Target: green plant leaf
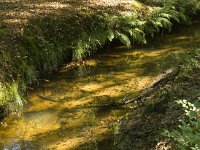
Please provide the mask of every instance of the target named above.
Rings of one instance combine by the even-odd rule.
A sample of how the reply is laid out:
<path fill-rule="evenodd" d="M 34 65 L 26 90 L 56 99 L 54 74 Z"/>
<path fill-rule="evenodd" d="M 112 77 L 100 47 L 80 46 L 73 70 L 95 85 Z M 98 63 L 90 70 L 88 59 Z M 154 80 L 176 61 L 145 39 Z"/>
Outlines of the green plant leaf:
<path fill-rule="evenodd" d="M 131 45 L 131 43 L 128 37 L 124 34 L 117 31 L 115 33 L 117 38 L 124 44 L 128 47 L 132 46 Z"/>

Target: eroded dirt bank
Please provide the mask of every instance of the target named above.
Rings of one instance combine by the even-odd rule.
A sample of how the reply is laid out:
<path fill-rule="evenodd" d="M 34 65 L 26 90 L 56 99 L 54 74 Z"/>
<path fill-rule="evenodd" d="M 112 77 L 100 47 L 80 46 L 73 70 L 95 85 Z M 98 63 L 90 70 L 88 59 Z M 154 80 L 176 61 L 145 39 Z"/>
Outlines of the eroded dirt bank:
<path fill-rule="evenodd" d="M 122 107 L 105 107 L 105 104 L 109 104 L 115 102 L 123 102 L 134 97 L 138 96 L 141 92 L 169 70 L 179 64 L 187 56 L 188 52 L 199 40 L 198 27 L 198 23 L 186 32 L 184 30 L 179 33 L 170 35 L 163 42 L 162 40 L 147 48 L 132 50 L 121 47 L 115 49 L 108 52 L 86 60 L 81 63 L 73 63 L 63 66 L 55 75 L 43 80 L 40 85 L 30 90 L 27 99 L 28 102 L 21 119 L 16 119 L 9 117 L 4 119 L 0 127 L 0 148 L 12 148 L 17 146 L 23 149 L 33 149 L 37 150 L 41 148 L 52 149 L 103 149 L 110 149 L 118 147 L 127 148 L 149 148 L 152 143 L 156 144 L 155 139 L 159 139 L 157 128 L 166 126 L 171 123 L 166 118 L 161 122 L 162 126 L 158 123 L 165 114 L 170 118 L 170 116 L 165 107 L 169 102 L 164 100 L 176 94 L 180 94 L 181 90 L 177 90 L 182 84 L 173 90 L 175 94 L 167 94 L 168 89 L 158 92 L 152 99 L 148 98 L 147 103 L 135 110 L 132 104 Z M 121 136 L 118 137 L 117 133 L 119 121 L 127 112 L 133 110 L 134 115 L 130 114 L 131 118 L 130 122 L 123 123 L 129 126 L 122 128 Z M 151 117 L 142 114 L 143 110 Z M 134 134 L 136 141 L 131 141 Z M 163 93 L 163 98 L 159 97 Z M 171 118 L 175 118 L 177 113 Z M 154 121 L 155 125 L 151 125 Z M 156 101 L 156 96 L 159 101 Z M 168 109 L 172 110 L 174 107 Z"/>
<path fill-rule="evenodd" d="M 171 81 L 166 85 L 161 86 L 159 90 L 149 97 L 146 97 L 144 104 L 135 110 L 130 113 L 128 119 L 123 121 L 121 131 L 119 135 L 116 139 L 118 144 L 116 146 L 117 149 L 138 150 L 148 150 L 150 149 L 155 150 L 174 149 L 173 144 L 166 140 L 161 134 L 164 129 L 172 129 L 177 128 L 178 122 L 179 124 L 179 119 L 183 119 L 183 112 L 180 105 L 179 105 L 174 101 L 181 99 L 193 100 L 199 96 L 200 86 L 200 80 L 199 76 L 200 70 L 198 69 L 189 73 L 185 80 L 180 82 L 175 80 Z"/>
<path fill-rule="evenodd" d="M 182 69 L 179 74 L 172 79 L 168 80 L 167 84 L 159 84 L 154 92 L 146 97 L 143 97 L 142 101 L 139 107 L 132 110 L 126 118 L 122 120 L 121 124 L 121 128 L 119 132 L 116 136 L 116 149 L 123 150 L 171 150 L 176 149 L 174 143 L 162 135 L 165 129 L 171 130 L 173 129 L 177 129 L 180 123 L 180 119 L 184 119 L 184 112 L 180 104 L 179 106 L 176 101 L 185 99 L 194 102 L 199 97 L 200 87 L 200 80 L 199 73 L 200 75 L 199 60 L 200 60 L 199 51 L 200 41 L 197 39 L 197 43 L 192 46 L 187 55 L 193 57 L 198 63 L 197 65 L 198 67 L 194 69 L 188 67 L 191 60 L 189 60 L 181 65 Z M 133 103 L 128 105 L 133 107 L 134 107 Z M 183 69 L 189 69 L 185 72 Z M 198 30 L 195 35 L 199 34 Z M 199 52 L 195 53 L 196 49 Z"/>

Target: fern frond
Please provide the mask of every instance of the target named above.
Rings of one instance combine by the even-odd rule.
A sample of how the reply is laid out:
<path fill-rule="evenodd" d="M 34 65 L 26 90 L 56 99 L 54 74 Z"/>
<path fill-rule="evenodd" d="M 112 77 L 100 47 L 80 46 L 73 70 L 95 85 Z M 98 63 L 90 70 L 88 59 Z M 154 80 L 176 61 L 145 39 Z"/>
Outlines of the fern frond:
<path fill-rule="evenodd" d="M 113 40 L 115 36 L 113 30 L 109 29 L 106 31 L 108 40 L 111 41 Z"/>
<path fill-rule="evenodd" d="M 184 22 L 185 22 L 189 21 L 186 15 L 185 15 L 181 12 L 179 12 L 179 18 Z"/>
<path fill-rule="evenodd" d="M 117 31 L 115 33 L 115 37 L 118 39 L 124 44 L 128 47 L 131 47 L 131 43 L 128 37 L 124 34 Z"/>
<path fill-rule="evenodd" d="M 169 19 L 171 18 L 171 15 L 167 13 L 161 12 L 159 15 L 159 17 L 161 17 Z"/>
<path fill-rule="evenodd" d="M 138 28 L 136 28 L 132 30 L 133 35 L 132 33 L 132 35 L 134 38 L 135 39 L 141 43 L 146 44 L 146 41 L 144 32 Z"/>
<path fill-rule="evenodd" d="M 78 42 L 73 52 L 73 60 L 82 60 L 83 57 L 86 52 L 85 48 L 86 48 L 85 42 L 81 40 L 79 41 Z"/>
<path fill-rule="evenodd" d="M 172 26 L 172 22 L 171 24 L 170 20 L 167 20 L 169 19 L 159 17 L 157 20 L 158 20 L 158 23 L 159 21 L 162 25 L 163 29 L 168 29 L 166 30 L 171 31 Z"/>

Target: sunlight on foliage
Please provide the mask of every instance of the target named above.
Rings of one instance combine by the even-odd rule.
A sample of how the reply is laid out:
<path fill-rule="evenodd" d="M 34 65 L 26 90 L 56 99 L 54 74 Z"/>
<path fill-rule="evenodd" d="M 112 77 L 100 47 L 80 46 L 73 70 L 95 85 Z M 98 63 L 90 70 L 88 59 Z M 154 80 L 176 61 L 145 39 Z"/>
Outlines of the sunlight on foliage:
<path fill-rule="evenodd" d="M 13 91 L 9 87 L 13 87 L 13 81 L 19 85 L 17 89 L 19 93 L 25 93 L 27 84 L 37 83 L 39 75 L 45 75 L 56 69 L 67 57 L 71 60 L 80 60 L 95 53 L 98 50 L 100 50 L 111 42 L 116 41 L 129 47 L 137 45 L 142 45 L 147 44 L 147 39 L 156 35 L 162 35 L 166 32 L 171 32 L 174 23 L 182 24 L 183 23 L 190 22 L 188 17 L 195 14 L 199 8 L 199 1 L 193 0 L 166 0 L 150 10 L 145 7 L 144 8 L 142 3 L 136 2 L 134 4 L 137 8 L 144 9 L 145 14 L 141 17 L 137 16 L 133 12 L 126 15 L 119 13 L 93 13 L 95 14 L 80 13 L 76 12 L 74 16 L 68 18 L 64 16 L 60 17 L 45 16 L 37 18 L 31 18 L 27 21 L 27 25 L 23 28 L 14 33 L 14 30 L 9 30 L 1 24 L 0 27 L 0 34 L 2 38 L 14 39 L 13 44 L 10 39 L 10 47 L 6 45 L 0 54 L 0 67 L 1 79 L 3 83 L 7 83 L 9 85 L 4 85 L 8 96 L 13 94 Z M 56 6 L 58 3 L 55 3 L 56 8 L 68 9 L 63 5 Z M 2 99 L 0 99 L 1 102 L 9 103 L 9 100 L 4 101 L 2 93 L 1 95 Z M 54 7 L 54 3 L 53 5 L 48 5 L 48 7 Z M 43 5 L 39 6 L 36 7 L 43 7 Z"/>
<path fill-rule="evenodd" d="M 200 108 L 200 101 L 199 97 L 198 99 L 199 100 L 194 103 L 190 103 L 189 101 L 185 100 L 180 100 L 176 102 L 179 104 L 181 104 L 188 119 L 184 121 L 185 120 L 181 120 L 181 124 L 179 125 L 179 129 L 170 131 L 166 130 L 165 129 L 164 135 L 168 137 L 173 139 L 176 143 L 177 148 L 182 149 L 180 150 L 185 150 L 189 149 L 194 150 L 199 150 L 200 148 Z"/>

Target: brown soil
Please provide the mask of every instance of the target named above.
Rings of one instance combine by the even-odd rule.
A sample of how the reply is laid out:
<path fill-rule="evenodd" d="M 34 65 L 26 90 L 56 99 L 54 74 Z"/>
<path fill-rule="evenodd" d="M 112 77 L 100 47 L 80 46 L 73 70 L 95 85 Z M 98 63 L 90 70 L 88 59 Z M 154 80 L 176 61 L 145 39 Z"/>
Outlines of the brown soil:
<path fill-rule="evenodd" d="M 19 38 L 24 32 L 26 26 L 33 23 L 32 19 L 37 22 L 40 18 L 51 19 L 61 18 L 65 21 L 61 22 L 66 24 L 70 27 L 69 32 L 73 35 L 75 31 L 74 32 L 73 28 L 80 28 L 71 23 L 71 19 L 77 20 L 81 20 L 81 17 L 85 16 L 89 16 L 94 14 L 98 15 L 99 14 L 123 14 L 130 13 L 132 8 L 133 0 L 1 0 L 0 3 L 0 49 L 1 51 L 9 49 L 16 50 L 18 49 Z"/>
<path fill-rule="evenodd" d="M 34 17 L 38 17 L 51 16 L 53 17 L 65 15 L 66 16 L 71 16 L 76 14 L 77 13 L 91 14 L 94 13 L 115 13 L 113 14 L 121 13 L 119 14 L 127 13 L 131 8 L 132 2 L 134 1 L 130 0 L 1 0 L 0 3 L 0 25 L 3 24 L 7 23 L 6 24 L 11 26 L 18 27 L 21 25 L 26 23 L 28 19 L 30 19 Z"/>
<path fill-rule="evenodd" d="M 177 78 L 172 81 L 169 81 L 166 85 L 162 85 L 159 90 L 150 96 L 145 98 L 145 102 L 139 107 L 133 110 L 129 115 L 128 119 L 124 119 L 122 122 L 122 125 L 120 133 L 116 138 L 116 149 L 123 150 L 168 150 L 175 149 L 172 142 L 166 140 L 166 138 L 161 135 L 164 129 L 172 129 L 177 128 L 180 119 L 184 117 L 183 112 L 180 105 L 179 105 L 174 101 L 181 99 L 194 100 L 199 96 L 200 86 L 200 76 L 199 78 L 200 69 L 190 72 L 188 76 L 186 76 L 182 79 Z"/>

